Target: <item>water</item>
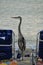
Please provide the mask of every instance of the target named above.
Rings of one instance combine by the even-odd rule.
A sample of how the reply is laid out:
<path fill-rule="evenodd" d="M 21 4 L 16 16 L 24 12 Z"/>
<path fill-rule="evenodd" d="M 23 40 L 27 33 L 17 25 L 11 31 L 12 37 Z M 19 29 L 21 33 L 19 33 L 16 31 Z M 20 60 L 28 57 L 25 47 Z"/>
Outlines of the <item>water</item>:
<path fill-rule="evenodd" d="M 22 18 L 22 22 L 21 29 L 22 33 L 24 36 L 26 40 L 36 40 L 36 36 L 39 31 L 43 29 L 43 0 L 0 0 L 0 29 L 12 29 L 14 31 L 15 35 L 15 38 L 17 41 L 18 37 L 18 28 L 19 20 L 12 19 L 11 17 L 14 16 L 21 16 Z M 31 42 L 31 45 L 30 42 L 27 42 L 27 47 L 34 46 L 36 42 L 37 41 L 33 42 L 35 41 Z M 32 46 L 32 44 L 33 44 L 33 45 Z"/>

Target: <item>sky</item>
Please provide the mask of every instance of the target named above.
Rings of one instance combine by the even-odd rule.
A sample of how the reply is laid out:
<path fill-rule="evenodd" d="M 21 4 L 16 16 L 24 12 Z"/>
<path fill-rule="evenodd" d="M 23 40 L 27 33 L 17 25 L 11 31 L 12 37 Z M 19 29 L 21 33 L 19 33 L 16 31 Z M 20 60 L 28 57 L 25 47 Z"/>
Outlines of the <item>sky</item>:
<path fill-rule="evenodd" d="M 20 21 L 18 20 L 20 19 L 13 19 L 10 17 L 17 16 L 21 16 L 22 18 L 21 31 L 26 40 L 36 40 L 36 36 L 39 31 L 42 30 L 43 30 L 43 0 L 0 0 L 0 29 L 12 29 L 14 31 L 15 35 L 15 38 L 17 41 L 18 37 L 18 25 Z"/>

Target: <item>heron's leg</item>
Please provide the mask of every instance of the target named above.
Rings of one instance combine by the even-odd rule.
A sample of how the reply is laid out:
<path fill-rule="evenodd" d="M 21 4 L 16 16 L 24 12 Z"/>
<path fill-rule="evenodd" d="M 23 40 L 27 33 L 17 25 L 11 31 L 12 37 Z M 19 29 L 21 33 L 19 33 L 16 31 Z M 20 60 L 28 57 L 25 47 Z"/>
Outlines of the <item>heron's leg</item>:
<path fill-rule="evenodd" d="M 23 60 L 23 49 L 22 51 L 22 62 Z"/>

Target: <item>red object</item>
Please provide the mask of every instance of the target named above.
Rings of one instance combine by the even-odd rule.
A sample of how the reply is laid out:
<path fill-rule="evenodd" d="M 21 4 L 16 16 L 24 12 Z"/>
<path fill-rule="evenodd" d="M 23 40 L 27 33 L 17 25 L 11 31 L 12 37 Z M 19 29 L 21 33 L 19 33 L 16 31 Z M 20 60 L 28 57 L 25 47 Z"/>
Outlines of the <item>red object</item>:
<path fill-rule="evenodd" d="M 17 62 L 13 61 L 10 61 L 12 62 L 8 65 L 17 65 Z"/>
<path fill-rule="evenodd" d="M 41 62 L 37 62 L 37 65 L 43 65 L 43 62 L 39 61 Z"/>

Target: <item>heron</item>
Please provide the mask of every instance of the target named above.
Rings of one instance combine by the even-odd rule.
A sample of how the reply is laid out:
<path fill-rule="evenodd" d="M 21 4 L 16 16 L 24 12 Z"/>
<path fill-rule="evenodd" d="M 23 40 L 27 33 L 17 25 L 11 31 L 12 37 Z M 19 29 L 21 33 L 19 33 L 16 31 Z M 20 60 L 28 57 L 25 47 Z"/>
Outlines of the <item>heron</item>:
<path fill-rule="evenodd" d="M 18 27 L 18 45 L 20 49 L 22 52 L 22 61 L 23 59 L 23 53 L 25 50 L 26 46 L 26 42 L 24 37 L 21 32 L 21 29 L 22 17 L 20 16 L 16 17 L 11 17 L 14 18 L 21 20 L 20 21 Z"/>

